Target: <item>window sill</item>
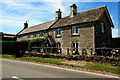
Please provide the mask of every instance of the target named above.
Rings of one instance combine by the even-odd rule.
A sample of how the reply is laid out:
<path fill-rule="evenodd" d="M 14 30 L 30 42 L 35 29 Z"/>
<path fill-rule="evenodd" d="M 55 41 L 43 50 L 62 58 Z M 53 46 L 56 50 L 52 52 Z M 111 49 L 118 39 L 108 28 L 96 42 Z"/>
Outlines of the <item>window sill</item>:
<path fill-rule="evenodd" d="M 59 36 L 56 36 L 56 38 L 61 38 L 61 35 L 57 35 Z"/>
<path fill-rule="evenodd" d="M 39 38 L 43 38 L 45 37 L 41 37 Z"/>
<path fill-rule="evenodd" d="M 72 34 L 71 37 L 78 36 L 79 37 L 81 35 L 77 34 Z"/>

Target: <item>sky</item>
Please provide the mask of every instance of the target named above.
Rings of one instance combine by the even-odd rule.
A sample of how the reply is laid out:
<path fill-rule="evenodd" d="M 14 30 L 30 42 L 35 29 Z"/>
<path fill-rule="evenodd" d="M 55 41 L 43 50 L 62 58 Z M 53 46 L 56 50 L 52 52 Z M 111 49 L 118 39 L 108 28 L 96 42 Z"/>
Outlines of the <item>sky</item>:
<path fill-rule="evenodd" d="M 1 0 L 0 3 L 0 32 L 2 32 L 12 34 L 16 34 L 21 30 L 23 29 L 24 25 L 24 24 L 27 20 L 30 28 L 32 26 L 34 25 L 41 24 L 41 23 L 53 20 L 55 20 L 55 11 L 56 11 L 60 8 L 62 12 L 62 17 L 64 17 L 70 15 L 70 5 L 74 4 L 74 2 L 77 6 L 77 12 L 81 12 L 87 10 L 99 7 L 105 5 L 107 6 L 108 10 L 114 25 L 114 28 L 112 30 L 112 37 L 118 37 L 118 31 L 120 28 L 118 28 L 118 0 L 109 0 L 109 2 L 106 0 L 103 1 L 105 2 L 100 2 L 103 0 L 96 0 L 98 1 L 92 0 L 84 0 L 84 2 L 81 0 L 81 3 L 80 0 L 71 0 L 67 1 L 63 0 L 31 0 Z"/>

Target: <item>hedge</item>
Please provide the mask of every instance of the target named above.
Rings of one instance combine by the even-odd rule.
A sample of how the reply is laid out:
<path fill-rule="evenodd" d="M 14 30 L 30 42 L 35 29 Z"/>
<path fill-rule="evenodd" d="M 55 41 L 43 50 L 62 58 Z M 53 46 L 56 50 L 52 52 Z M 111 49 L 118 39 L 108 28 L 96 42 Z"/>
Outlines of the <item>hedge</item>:
<path fill-rule="evenodd" d="M 22 56 L 20 53 L 20 51 L 22 51 L 23 49 L 23 51 L 27 50 L 28 43 L 27 45 L 27 43 L 29 42 L 25 41 L 20 42 L 12 41 L 4 41 L 0 42 L 2 43 L 2 54 L 11 54 L 17 56 L 15 57 Z"/>
<path fill-rule="evenodd" d="M 14 56 L 18 57 L 23 55 L 25 51 L 30 50 L 28 49 L 35 45 L 35 43 L 39 44 L 38 43 L 40 44 L 37 46 L 42 45 L 42 47 L 45 43 L 43 42 L 46 40 L 42 39 L 33 39 L 35 40 L 31 40 L 17 41 L 0 41 L 0 44 L 2 44 L 2 54 L 7 54 L 16 55 Z"/>

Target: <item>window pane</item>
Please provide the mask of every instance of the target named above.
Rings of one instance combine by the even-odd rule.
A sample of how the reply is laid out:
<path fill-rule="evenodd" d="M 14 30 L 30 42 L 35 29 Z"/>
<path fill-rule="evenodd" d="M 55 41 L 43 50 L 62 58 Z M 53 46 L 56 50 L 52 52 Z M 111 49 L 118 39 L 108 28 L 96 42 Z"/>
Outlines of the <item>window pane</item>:
<path fill-rule="evenodd" d="M 57 29 L 56 31 L 56 35 L 59 36 L 61 35 L 61 29 Z"/>
<path fill-rule="evenodd" d="M 76 51 L 79 50 L 75 48 L 78 48 L 78 42 L 72 42 L 72 51 Z"/>
<path fill-rule="evenodd" d="M 72 29 L 72 34 L 74 34 L 78 33 L 78 27 L 77 26 L 73 26 Z"/>
<path fill-rule="evenodd" d="M 75 48 L 75 44 L 74 41 L 72 47 Z"/>
<path fill-rule="evenodd" d="M 56 42 L 56 47 L 59 48 L 61 47 L 61 43 L 59 41 L 57 44 Z"/>
<path fill-rule="evenodd" d="M 78 27 L 76 25 L 76 33 L 78 33 Z"/>
<path fill-rule="evenodd" d="M 102 31 L 103 34 L 105 31 L 105 24 L 103 23 L 101 23 Z"/>
<path fill-rule="evenodd" d="M 78 43 L 76 41 L 76 48 L 78 48 Z"/>
<path fill-rule="evenodd" d="M 36 37 L 36 34 L 33 34 L 33 37 Z"/>
<path fill-rule="evenodd" d="M 73 28 L 73 33 L 75 33 L 75 25 Z"/>
<path fill-rule="evenodd" d="M 40 37 L 44 36 L 44 32 L 40 32 Z"/>
<path fill-rule="evenodd" d="M 30 35 L 28 35 L 28 38 L 30 38 Z"/>

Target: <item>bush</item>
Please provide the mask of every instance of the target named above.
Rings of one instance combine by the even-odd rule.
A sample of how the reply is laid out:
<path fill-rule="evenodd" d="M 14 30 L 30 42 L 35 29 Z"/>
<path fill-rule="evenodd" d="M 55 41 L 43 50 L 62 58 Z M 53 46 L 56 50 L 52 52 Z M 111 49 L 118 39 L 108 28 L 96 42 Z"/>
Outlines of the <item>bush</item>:
<path fill-rule="evenodd" d="M 35 39 L 31 40 L 28 44 L 28 50 L 32 51 L 32 47 L 45 47 L 45 40 L 40 38 L 39 39 Z"/>

